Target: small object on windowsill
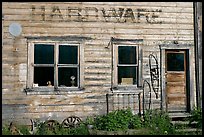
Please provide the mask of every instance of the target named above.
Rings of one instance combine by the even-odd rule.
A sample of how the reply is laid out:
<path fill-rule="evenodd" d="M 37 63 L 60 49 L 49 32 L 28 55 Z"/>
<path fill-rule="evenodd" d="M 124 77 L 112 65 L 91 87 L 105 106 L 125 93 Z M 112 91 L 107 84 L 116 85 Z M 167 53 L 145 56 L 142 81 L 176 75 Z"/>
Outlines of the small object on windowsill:
<path fill-rule="evenodd" d="M 133 78 L 122 78 L 121 86 L 122 85 L 132 85 L 133 83 Z"/>
<path fill-rule="evenodd" d="M 33 83 L 33 87 L 38 87 L 38 83 Z"/>
<path fill-rule="evenodd" d="M 47 84 L 48 87 L 51 87 L 52 86 L 51 81 L 48 81 Z"/>
<path fill-rule="evenodd" d="M 173 41 L 174 44 L 178 44 L 178 41 L 176 40 Z"/>
<path fill-rule="evenodd" d="M 75 82 L 74 79 L 75 81 L 75 76 L 72 76 L 70 77 L 72 86 L 70 87 L 74 87 Z"/>
<path fill-rule="evenodd" d="M 60 87 L 67 87 L 64 85 L 60 85 Z"/>

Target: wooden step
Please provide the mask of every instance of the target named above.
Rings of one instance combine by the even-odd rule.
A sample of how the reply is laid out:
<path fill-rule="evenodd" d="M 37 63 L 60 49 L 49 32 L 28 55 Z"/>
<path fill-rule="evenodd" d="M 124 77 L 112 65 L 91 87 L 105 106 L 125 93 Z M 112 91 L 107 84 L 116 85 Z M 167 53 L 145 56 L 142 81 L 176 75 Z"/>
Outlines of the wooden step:
<path fill-rule="evenodd" d="M 182 132 L 196 132 L 197 131 L 202 132 L 202 129 L 194 128 L 185 128 L 183 129 L 178 129 L 175 131 Z"/>
<path fill-rule="evenodd" d="M 197 127 L 197 122 L 188 123 L 190 122 L 188 121 L 171 121 L 171 123 L 179 128 L 179 127 L 183 127 L 184 125 L 184 127 L 195 128 Z"/>
<path fill-rule="evenodd" d="M 182 121 L 178 120 L 180 121 L 172 121 L 170 122 L 174 125 L 188 125 L 189 123 L 189 121 Z"/>
<path fill-rule="evenodd" d="M 190 113 L 182 112 L 176 112 L 174 113 L 169 113 L 169 117 L 173 119 L 180 118 L 186 118 L 190 116 Z"/>

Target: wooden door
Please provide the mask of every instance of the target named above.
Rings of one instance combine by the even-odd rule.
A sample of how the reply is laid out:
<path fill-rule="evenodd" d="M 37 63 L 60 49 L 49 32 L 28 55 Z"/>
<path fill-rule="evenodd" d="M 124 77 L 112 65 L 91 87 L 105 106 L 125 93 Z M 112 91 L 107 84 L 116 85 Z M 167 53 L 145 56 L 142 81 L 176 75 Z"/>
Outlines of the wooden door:
<path fill-rule="evenodd" d="M 178 50 L 167 50 L 166 53 L 166 94 L 166 106 L 168 111 L 186 111 L 187 109 L 187 99 L 186 73 L 186 51 Z"/>

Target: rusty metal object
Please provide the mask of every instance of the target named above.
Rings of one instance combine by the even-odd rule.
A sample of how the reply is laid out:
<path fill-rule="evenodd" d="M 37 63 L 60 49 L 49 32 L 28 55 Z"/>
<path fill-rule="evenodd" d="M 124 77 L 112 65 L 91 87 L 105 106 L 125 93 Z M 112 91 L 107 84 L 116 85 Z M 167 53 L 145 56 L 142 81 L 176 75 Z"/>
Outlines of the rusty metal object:
<path fill-rule="evenodd" d="M 136 93 L 107 93 L 106 96 L 107 113 L 107 114 L 112 111 L 123 109 L 130 108 L 135 112 L 137 112 L 137 108 L 139 112 L 140 114 L 140 102 L 137 102 L 137 97 L 136 99 L 137 95 L 139 99 L 140 94 Z M 139 105 L 139 108 L 136 107 Z M 111 100 L 113 101 L 110 101 Z"/>
<path fill-rule="evenodd" d="M 75 116 L 72 116 L 68 117 L 65 119 L 63 121 L 61 125 L 63 126 L 61 127 L 68 128 L 74 128 L 78 126 L 79 126 L 79 125 L 81 122 L 82 121 L 79 117 Z"/>
<path fill-rule="evenodd" d="M 156 96 L 156 99 L 158 99 L 159 85 L 159 74 L 158 61 L 156 57 L 152 54 L 150 54 L 149 57 L 150 74 L 151 78 L 151 84 L 154 92 Z"/>
<path fill-rule="evenodd" d="M 144 80 L 143 85 L 143 106 L 142 104 L 143 108 L 143 116 L 145 112 L 145 110 L 149 109 L 148 110 L 152 109 L 151 108 L 151 88 L 150 83 L 146 80 Z M 145 86 L 146 88 L 146 84 L 149 90 L 148 89 L 148 93 L 145 89 L 146 89 Z M 148 104 L 148 107 L 146 107 L 146 104 Z M 149 99 L 148 97 L 149 94 Z"/>
<path fill-rule="evenodd" d="M 9 126 L 9 128 L 8 128 L 12 135 L 23 135 L 20 131 L 17 126 L 14 122 L 11 122 Z"/>
<path fill-rule="evenodd" d="M 51 131 L 55 131 L 60 128 L 60 123 L 58 121 L 54 120 L 48 120 L 44 122 L 45 127 L 49 130 Z"/>

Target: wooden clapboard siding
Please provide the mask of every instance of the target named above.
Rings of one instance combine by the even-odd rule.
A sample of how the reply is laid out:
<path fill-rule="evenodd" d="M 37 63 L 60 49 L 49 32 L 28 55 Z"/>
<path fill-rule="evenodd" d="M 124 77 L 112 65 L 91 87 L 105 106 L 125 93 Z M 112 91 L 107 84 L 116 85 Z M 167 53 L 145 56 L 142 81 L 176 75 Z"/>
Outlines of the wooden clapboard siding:
<path fill-rule="evenodd" d="M 118 31 L 122 29 L 126 29 L 129 30 L 134 29 L 132 30 L 142 31 L 142 33 L 145 29 L 147 34 L 148 32 L 149 34 L 148 30 L 151 31 L 157 30 L 160 29 L 163 31 L 167 30 L 172 31 L 189 31 L 189 30 L 193 31 L 193 24 L 190 22 L 185 22 L 185 24 L 177 24 L 175 25 L 174 23 L 164 24 L 156 24 L 146 25 L 146 23 L 139 23 L 141 24 L 135 23 L 113 23 L 115 24 L 109 22 L 105 23 L 95 22 L 83 22 L 83 24 L 78 22 L 63 22 L 59 23 L 55 22 L 38 23 L 32 23 L 27 24 L 27 21 L 21 21 L 22 26 L 29 28 L 33 28 L 37 27 L 46 29 L 47 28 L 70 28 L 71 30 L 76 29 L 76 30 L 81 28 L 82 27 L 86 28 L 86 30 L 93 29 L 100 29 L 104 31 L 111 30 Z M 7 30 L 8 28 L 11 21 L 4 21 L 4 25 L 5 25 L 4 29 Z M 117 30 L 115 29 L 113 28 L 117 28 Z M 9 32 L 7 31 L 4 33 Z M 139 29 L 141 30 L 136 30 Z M 106 30 L 103 30 L 104 29 Z"/>
<path fill-rule="evenodd" d="M 112 75 L 111 68 L 112 59 L 111 46 L 107 46 L 112 37 L 126 39 L 143 39 L 142 45 L 143 53 L 143 79 L 150 81 L 149 70 L 148 57 L 150 53 L 155 53 L 160 60 L 160 53 L 159 44 L 170 43 L 176 40 L 180 43 L 194 43 L 194 27 L 193 2 L 66 2 L 24 2 L 22 3 L 2 2 L 2 14 L 4 18 L 2 21 L 3 28 L 2 29 L 3 40 L 2 45 L 2 105 L 3 109 L 2 117 L 2 121 L 6 123 L 13 120 L 17 120 L 21 123 L 29 124 L 29 118 L 40 118 L 45 119 L 52 114 L 52 118 L 61 121 L 65 118 L 71 115 L 76 115 L 82 118 L 92 115 L 102 114 L 106 113 L 106 99 L 105 94 L 110 92 Z M 84 72 L 83 76 L 84 80 L 84 89 L 79 92 L 57 94 L 53 93 L 36 94 L 28 95 L 23 91 L 26 87 L 27 73 L 27 59 L 28 55 L 27 46 L 27 36 L 84 36 L 92 39 L 84 41 Z M 117 12 L 119 8 L 132 9 L 135 21 L 133 23 L 129 17 L 125 23 L 121 18 L 121 22 L 117 22 L 118 17 L 104 18 L 102 10 L 106 11 L 106 14 L 110 14 L 115 9 Z M 67 14 L 68 7 L 72 8 L 85 10 L 90 8 L 88 19 L 84 19 L 83 22 L 75 21 L 78 17 L 76 13 L 72 13 L 73 17 L 69 18 Z M 22 26 L 22 35 L 14 39 L 14 37 L 8 32 L 9 25 L 14 22 L 19 22 Z M 144 15 L 138 20 L 138 8 L 142 14 L 146 14 L 152 17 L 152 10 L 159 17 L 154 19 L 160 23 L 148 23 Z M 50 20 L 50 15 L 54 6 L 58 6 L 63 18 L 57 17 Z M 153 93 L 153 108 L 160 108 L 160 102 L 156 99 Z M 42 21 L 42 13 L 41 8 L 45 8 L 45 21 Z M 34 6 L 36 15 L 32 16 L 32 6 Z M 96 21 L 96 11 L 93 9 L 97 9 L 98 18 Z M 136 110 L 140 109 L 137 101 Z M 84 10 L 80 14 L 85 15 Z M 136 91 L 138 94 L 141 90 Z"/>

